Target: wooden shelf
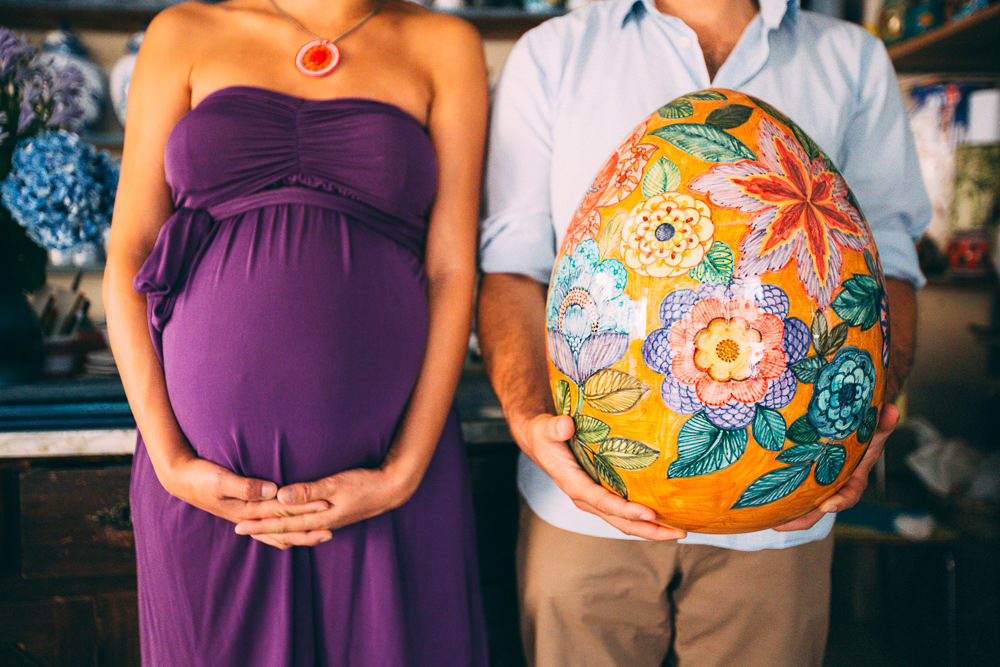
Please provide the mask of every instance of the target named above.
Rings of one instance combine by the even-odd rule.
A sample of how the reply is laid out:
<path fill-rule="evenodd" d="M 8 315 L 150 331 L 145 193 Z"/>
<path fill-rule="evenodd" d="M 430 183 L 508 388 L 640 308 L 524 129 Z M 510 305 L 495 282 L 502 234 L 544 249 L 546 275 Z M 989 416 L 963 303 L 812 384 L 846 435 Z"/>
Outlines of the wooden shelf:
<path fill-rule="evenodd" d="M 132 0 L 126 3 L 107 0 L 0 0 L 0 14 L 3 26 L 19 29 L 54 29 L 63 25 L 76 29 L 119 31 L 134 31 L 143 29 L 157 12 L 174 3 L 169 0 Z M 485 37 L 514 37 L 547 19 L 559 15 L 562 11 L 535 13 L 512 7 L 489 7 L 464 9 L 446 12 L 462 17 L 477 27 Z"/>
<path fill-rule="evenodd" d="M 943 25 L 918 36 L 893 45 L 887 50 L 899 73 L 927 72 L 938 72 L 980 74 L 1000 74 L 1000 2 L 967 17 Z"/>

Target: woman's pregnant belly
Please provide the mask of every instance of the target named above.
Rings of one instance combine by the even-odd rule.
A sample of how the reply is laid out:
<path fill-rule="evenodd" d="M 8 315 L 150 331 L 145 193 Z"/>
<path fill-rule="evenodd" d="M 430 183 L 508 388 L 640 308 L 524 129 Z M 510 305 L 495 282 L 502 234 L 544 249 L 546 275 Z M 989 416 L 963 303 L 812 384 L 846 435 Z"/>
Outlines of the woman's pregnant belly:
<path fill-rule="evenodd" d="M 297 205 L 262 208 L 225 221 L 188 276 L 163 335 L 163 358 L 169 397 L 180 426 L 199 455 L 242 474 L 264 477 L 282 483 L 314 479 L 348 468 L 380 464 L 414 385 L 425 347 L 427 323 L 426 296 L 422 267 L 418 259 L 385 237 L 335 212 Z"/>

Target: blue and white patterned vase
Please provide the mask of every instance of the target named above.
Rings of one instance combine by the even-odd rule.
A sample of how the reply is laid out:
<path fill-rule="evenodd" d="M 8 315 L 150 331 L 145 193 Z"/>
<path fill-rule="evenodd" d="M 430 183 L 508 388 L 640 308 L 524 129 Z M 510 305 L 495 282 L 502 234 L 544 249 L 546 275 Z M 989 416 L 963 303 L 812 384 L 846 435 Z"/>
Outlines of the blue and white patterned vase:
<path fill-rule="evenodd" d="M 84 82 L 78 102 L 83 113 L 77 118 L 72 119 L 66 123 L 67 129 L 78 131 L 92 129 L 97 126 L 101 119 L 107 97 L 107 84 L 105 74 L 99 65 L 93 61 L 77 35 L 69 30 L 55 30 L 46 34 L 41 47 L 41 56 L 54 71 L 59 72 L 74 66 L 79 72 Z"/>
<path fill-rule="evenodd" d="M 135 66 L 136 58 L 144 36 L 144 31 L 134 33 L 129 37 L 126 47 L 126 54 L 117 60 L 110 71 L 109 85 L 112 108 L 119 121 L 123 127 L 126 121 L 127 99 L 130 81 Z"/>

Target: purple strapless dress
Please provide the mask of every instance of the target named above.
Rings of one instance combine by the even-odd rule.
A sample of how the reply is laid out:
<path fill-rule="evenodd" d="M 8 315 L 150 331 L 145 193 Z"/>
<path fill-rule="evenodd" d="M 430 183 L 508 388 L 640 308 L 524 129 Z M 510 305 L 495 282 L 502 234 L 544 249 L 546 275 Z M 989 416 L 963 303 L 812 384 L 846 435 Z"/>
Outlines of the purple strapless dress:
<path fill-rule="evenodd" d="M 181 428 L 199 455 L 243 475 L 287 483 L 314 479 L 350 468 L 376 466 L 383 460 L 415 383 L 425 347 L 428 321 L 423 256 L 427 217 L 437 189 L 433 146 L 420 122 L 395 106 L 367 99 L 307 100 L 260 88 L 237 86 L 215 91 L 178 122 L 166 145 L 165 168 L 176 208 L 134 284 L 148 296 L 151 335 L 164 366 L 168 395 Z M 233 525 L 168 495 L 157 480 L 140 435 L 133 466 L 131 505 L 135 528 L 143 664 L 161 666 L 461 666 L 486 664 L 485 636 L 476 567 L 471 502 L 459 429 L 453 410 L 423 482 L 409 502 L 397 510 L 336 531 L 333 540 L 313 548 L 275 549 L 233 532 Z"/>

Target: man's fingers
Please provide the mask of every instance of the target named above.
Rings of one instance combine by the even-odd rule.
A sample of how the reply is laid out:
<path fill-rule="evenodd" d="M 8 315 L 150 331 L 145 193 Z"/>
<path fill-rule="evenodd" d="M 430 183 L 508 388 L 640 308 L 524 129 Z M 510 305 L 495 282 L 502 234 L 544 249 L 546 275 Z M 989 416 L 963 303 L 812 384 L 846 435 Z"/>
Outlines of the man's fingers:
<path fill-rule="evenodd" d="M 572 468 L 563 471 L 562 479 L 556 479 L 557 483 L 579 508 L 592 513 L 615 516 L 628 520 L 651 521 L 656 518 L 655 512 L 651 509 L 638 503 L 630 502 L 598 485 L 581 469 L 576 465 L 574 460 Z"/>
<path fill-rule="evenodd" d="M 650 540 L 660 541 L 680 539 L 687 535 L 686 531 L 646 521 L 631 521 L 611 516 L 604 519 L 625 534 Z"/>
<path fill-rule="evenodd" d="M 781 532 L 809 529 L 825 515 L 825 511 L 821 509 L 815 509 L 807 514 L 784 524 L 775 527 L 774 530 Z"/>
<path fill-rule="evenodd" d="M 543 424 L 543 435 L 548 439 L 554 441 L 567 441 L 572 437 L 575 431 L 575 425 L 572 418 L 565 415 L 547 417 Z"/>
<path fill-rule="evenodd" d="M 898 422 L 899 416 L 899 409 L 895 404 L 889 403 L 885 405 L 877 425 L 878 432 L 887 434 L 895 428 Z"/>

